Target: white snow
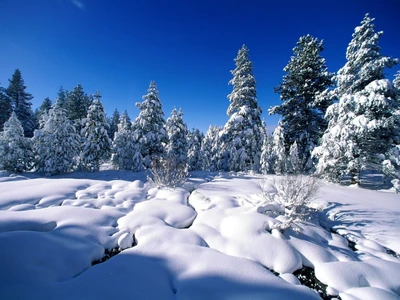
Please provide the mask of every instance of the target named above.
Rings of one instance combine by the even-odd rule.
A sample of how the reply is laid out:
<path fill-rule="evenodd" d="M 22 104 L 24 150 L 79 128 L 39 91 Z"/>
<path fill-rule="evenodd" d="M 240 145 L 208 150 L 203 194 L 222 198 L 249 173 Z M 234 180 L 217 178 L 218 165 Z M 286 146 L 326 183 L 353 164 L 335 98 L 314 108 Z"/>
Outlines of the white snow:
<path fill-rule="evenodd" d="M 400 299 L 400 260 L 386 253 L 386 247 L 400 253 L 400 196 L 388 191 L 375 191 L 321 183 L 320 202 L 325 207 L 312 222 L 299 224 L 300 232 L 289 229 L 283 233 L 271 228 L 280 221 L 263 213 L 270 208 L 263 199 L 259 176 L 222 174 L 212 177 L 206 172 L 195 172 L 184 187 L 173 190 L 152 188 L 146 181 L 145 173 L 106 170 L 93 173 L 72 173 L 43 179 L 29 173 L 10 178 L 3 172 L 0 181 L 0 299 L 91 299 L 100 298 L 167 299 L 319 299 L 316 292 L 302 285 L 292 273 L 304 266 L 314 268 L 317 278 L 328 286 L 327 292 L 345 299 Z M 103 262 L 92 266 L 92 262 L 100 260 L 107 249 L 121 249 L 120 253 Z M 263 175 L 263 187 L 268 190 L 273 181 L 272 176 Z M 355 243 L 356 252 L 349 248 L 348 242 L 343 236 Z M 340 235 L 327 231 L 322 226 L 338 231 Z"/>

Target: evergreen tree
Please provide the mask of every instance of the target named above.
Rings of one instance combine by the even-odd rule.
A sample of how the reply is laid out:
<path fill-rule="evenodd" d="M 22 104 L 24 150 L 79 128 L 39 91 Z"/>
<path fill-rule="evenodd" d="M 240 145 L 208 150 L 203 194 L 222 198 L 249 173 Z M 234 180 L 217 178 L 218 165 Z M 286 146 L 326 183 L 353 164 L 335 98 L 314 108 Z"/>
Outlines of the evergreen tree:
<path fill-rule="evenodd" d="M 342 98 L 345 95 L 351 95 L 361 91 L 370 83 L 375 80 L 384 79 L 384 69 L 392 67 L 398 63 L 399 60 L 384 56 L 380 53 L 380 48 L 378 44 L 379 39 L 383 32 L 375 32 L 374 25 L 374 18 L 370 18 L 369 14 L 366 14 L 362 21 L 360 26 L 356 27 L 352 36 L 353 37 L 348 46 L 346 54 L 347 63 L 339 70 L 335 79 L 337 86 L 335 93 L 338 99 Z"/>
<path fill-rule="evenodd" d="M 4 130 L 0 134 L 0 169 L 6 170 L 12 172 L 20 172 L 30 169 L 33 157 L 30 139 L 24 137 L 24 133 L 23 128 L 14 111 L 8 120 L 4 124 Z"/>
<path fill-rule="evenodd" d="M 279 86 L 275 88 L 275 92 L 280 94 L 280 98 L 283 102 L 281 105 L 270 108 L 269 113 L 282 115 L 282 125 L 284 129 L 285 137 L 285 144 L 288 147 L 296 142 L 299 152 L 300 159 L 305 163 L 309 160 L 311 151 L 317 144 L 327 125 L 324 119 L 324 115 L 327 108 L 333 102 L 328 98 L 319 97 L 328 87 L 332 85 L 332 74 L 328 73 L 325 59 L 320 56 L 320 52 L 323 51 L 323 42 L 309 35 L 301 36 L 293 50 L 294 54 L 284 69 L 285 73 L 282 81 Z"/>
<path fill-rule="evenodd" d="M 78 133 L 80 132 L 82 120 L 87 116 L 89 107 L 91 102 L 90 99 L 84 91 L 82 86 L 79 84 L 70 92 L 66 92 L 67 99 L 66 103 L 68 118 L 75 123 L 76 128 Z"/>
<path fill-rule="evenodd" d="M 272 148 L 272 154 L 271 163 L 272 163 L 275 174 L 280 175 L 285 174 L 287 169 L 286 167 L 287 159 L 285 148 L 284 128 L 283 127 L 281 122 L 279 122 L 277 127 L 274 131 L 273 135 Z"/>
<path fill-rule="evenodd" d="M 82 128 L 81 135 L 83 139 L 81 154 L 81 168 L 86 171 L 98 171 L 101 164 L 109 159 L 111 154 L 111 148 L 112 142 L 108 136 L 107 131 L 108 124 L 106 118 L 103 106 L 100 100 L 97 99 L 93 101 L 88 110 L 87 117 L 82 120 Z"/>
<path fill-rule="evenodd" d="M 118 126 L 120 122 L 120 116 L 121 118 L 119 111 L 116 109 L 115 109 L 112 116 L 109 120 L 109 127 L 108 134 L 110 138 L 110 139 L 114 139 L 114 136 L 117 131 L 118 131 Z M 123 122 L 126 122 L 126 119 L 127 115 L 125 115 L 125 121 Z M 128 126 L 128 124 L 125 125 Z"/>
<path fill-rule="evenodd" d="M 32 106 L 31 99 L 32 101 L 33 96 L 25 91 L 26 89 L 22 75 L 19 69 L 16 69 L 12 77 L 9 81 L 9 85 L 6 92 L 11 101 L 12 106 L 13 110 L 16 114 L 18 119 L 21 123 L 24 130 L 24 135 L 28 137 L 32 137 L 35 125 L 34 116 L 31 106 Z"/>
<path fill-rule="evenodd" d="M 220 169 L 219 158 L 220 148 L 219 137 L 219 133 L 222 129 L 215 126 L 210 125 L 208 130 L 202 141 L 201 146 L 201 169 L 209 171 L 216 171 Z"/>
<path fill-rule="evenodd" d="M 120 117 L 120 121 L 118 125 L 118 128 L 114 136 L 112 151 L 112 156 L 111 160 L 113 165 L 115 169 L 122 170 L 128 170 L 139 171 L 143 169 L 143 160 L 140 151 L 140 146 L 135 137 L 133 133 L 130 129 L 129 122 L 127 119 L 127 114 L 123 113 Z"/>
<path fill-rule="evenodd" d="M 60 173 L 64 173 L 73 170 L 76 165 L 79 154 L 80 146 L 80 135 L 77 134 L 75 127 L 69 119 L 68 119 L 66 110 L 62 106 L 58 99 L 53 108 L 49 110 L 49 114 L 45 113 L 42 116 L 43 122 L 39 130 L 35 131 L 33 139 L 36 162 L 36 170 L 40 172 L 44 172 L 48 175 L 52 175 Z M 45 120 L 43 116 L 47 116 Z"/>
<path fill-rule="evenodd" d="M 202 168 L 202 158 L 203 154 L 201 152 L 202 141 L 204 138 L 204 134 L 203 134 L 197 129 L 191 129 L 193 130 L 188 133 L 188 162 L 190 170 L 201 170 Z"/>
<path fill-rule="evenodd" d="M 183 114 L 181 108 L 178 112 L 175 107 L 171 113 L 170 117 L 166 120 L 166 128 L 168 136 L 168 143 L 166 148 L 168 156 L 173 159 L 174 162 L 179 165 L 183 164 L 187 164 L 188 158 L 188 138 L 187 140 L 188 133 L 187 126 L 183 120 Z"/>
<path fill-rule="evenodd" d="M 67 110 L 67 96 L 68 92 L 64 90 L 62 86 L 61 86 L 57 94 L 57 104 L 58 106 Z"/>
<path fill-rule="evenodd" d="M 40 118 L 42 114 L 46 113 L 50 113 L 49 112 L 52 107 L 52 102 L 49 97 L 46 97 L 39 108 L 38 115 L 39 119 Z"/>
<path fill-rule="evenodd" d="M 289 155 L 287 161 L 288 166 L 287 167 L 289 173 L 298 174 L 303 170 L 303 164 L 299 157 L 299 153 L 298 149 L 297 144 L 295 141 L 294 144 L 292 144 L 289 151 Z"/>
<path fill-rule="evenodd" d="M 312 154 L 319 159 L 316 171 L 329 180 L 339 181 L 344 174 L 351 173 L 351 180 L 353 184 L 360 184 L 360 171 L 365 168 L 372 167 L 382 170 L 382 159 L 394 145 L 399 143 L 399 128 L 398 113 L 399 101 L 396 101 L 396 90 L 388 80 L 384 80 L 384 69 L 389 68 L 397 63 L 397 59 L 382 56 L 378 44 L 379 37 L 384 33 L 374 31 L 373 19 L 366 14 L 360 26 L 356 27 L 346 53 L 347 62 L 344 67 L 339 70 L 335 79 L 337 86 L 333 93 L 340 101 L 330 106 L 326 114 L 326 118 L 329 122 L 328 128 L 322 138 L 321 146 Z"/>
<path fill-rule="evenodd" d="M 165 127 L 164 112 L 163 114 L 162 106 L 156 84 L 152 81 L 150 84 L 147 94 L 143 96 L 143 102 L 139 103 L 139 101 L 136 105 L 140 111 L 139 115 L 136 119 L 134 125 L 134 131 L 138 139 L 141 146 L 141 152 L 143 159 L 144 166 L 148 169 L 154 157 L 164 156 L 166 152 L 165 147 L 168 142 L 168 136 Z"/>
<path fill-rule="evenodd" d="M 268 135 L 266 125 L 264 121 L 263 124 L 263 129 L 264 127 L 263 134 L 263 143 L 261 155 L 261 162 L 260 160 L 261 167 L 261 171 L 264 175 L 265 174 L 273 172 L 272 165 L 272 136 Z"/>
<path fill-rule="evenodd" d="M 248 49 L 244 44 L 239 51 L 235 60 L 236 68 L 231 71 L 233 78 L 229 83 L 233 86 L 233 92 L 227 96 L 230 102 L 227 112 L 228 116 L 230 117 L 221 134 L 221 144 L 223 156 L 221 161 L 223 169 L 237 171 L 258 170 L 260 167 L 260 160 L 262 140 L 261 117 L 262 110 L 258 105 L 255 86 L 256 82 L 253 73 L 253 67 L 251 62 L 248 57 Z"/>
<path fill-rule="evenodd" d="M 369 167 L 382 171 L 382 164 L 383 158 L 388 156 L 391 149 L 400 142 L 400 104 L 396 97 L 395 89 L 389 80 L 384 79 L 374 81 L 367 85 L 363 90 L 352 95 L 345 95 L 336 103 L 330 107 L 327 113 L 327 117 L 330 121 L 327 131 L 323 134 L 321 146 L 315 149 L 313 153 L 318 159 L 317 172 L 327 179 L 338 182 L 344 174 L 351 174 L 352 184 L 360 184 L 360 171 Z"/>
<path fill-rule="evenodd" d="M 6 90 L 2 87 L 0 85 L 0 128 L 2 128 L 2 127 L 6 121 L 10 118 L 12 111 L 12 106 L 10 97 L 7 95 Z"/>

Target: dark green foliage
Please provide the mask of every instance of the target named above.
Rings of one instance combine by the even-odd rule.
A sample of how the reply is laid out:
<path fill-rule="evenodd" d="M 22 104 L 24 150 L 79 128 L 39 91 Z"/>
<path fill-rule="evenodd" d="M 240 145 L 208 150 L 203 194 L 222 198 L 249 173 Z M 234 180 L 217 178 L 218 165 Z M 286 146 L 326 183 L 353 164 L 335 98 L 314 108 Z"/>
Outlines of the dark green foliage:
<path fill-rule="evenodd" d="M 332 85 L 332 80 L 333 74 L 328 73 L 325 59 L 320 56 L 320 52 L 323 51 L 323 42 L 309 35 L 300 38 L 293 50 L 294 54 L 287 65 L 284 69 L 286 73 L 283 77 L 282 83 L 274 89 L 276 93 L 280 94 L 280 98 L 283 102 L 281 105 L 270 108 L 269 113 L 281 115 L 284 132 L 286 150 L 287 154 L 290 146 L 296 142 L 298 146 L 300 159 L 306 164 L 310 156 L 310 151 L 318 144 L 318 140 L 326 128 L 327 125 L 324 119 L 324 115 L 328 106 L 332 103 L 329 99 L 318 99 L 319 95 Z"/>
<path fill-rule="evenodd" d="M 110 139 L 114 139 L 114 136 L 115 134 L 118 130 L 118 125 L 120 121 L 120 114 L 118 110 L 116 109 L 115 109 L 113 114 L 111 118 L 108 119 L 109 123 L 108 136 L 109 134 Z"/>
<path fill-rule="evenodd" d="M 66 102 L 68 118 L 75 123 L 79 134 L 81 127 L 81 120 L 87 117 L 88 109 L 91 103 L 90 99 L 84 91 L 82 85 L 78 84 L 71 92 L 66 92 Z"/>
<path fill-rule="evenodd" d="M 2 87 L 0 87 L 0 132 L 3 128 L 4 123 L 8 120 L 11 115 L 12 109 L 11 101 L 10 97 L 6 94 L 6 90 Z"/>
<path fill-rule="evenodd" d="M 11 104 L 14 111 L 24 130 L 24 135 L 27 137 L 32 137 L 35 126 L 34 115 L 31 107 L 32 105 L 31 101 L 33 97 L 31 94 L 26 92 L 26 87 L 20 70 L 16 69 L 12 77 L 9 81 L 9 85 L 6 91 L 7 95 L 11 100 Z"/>

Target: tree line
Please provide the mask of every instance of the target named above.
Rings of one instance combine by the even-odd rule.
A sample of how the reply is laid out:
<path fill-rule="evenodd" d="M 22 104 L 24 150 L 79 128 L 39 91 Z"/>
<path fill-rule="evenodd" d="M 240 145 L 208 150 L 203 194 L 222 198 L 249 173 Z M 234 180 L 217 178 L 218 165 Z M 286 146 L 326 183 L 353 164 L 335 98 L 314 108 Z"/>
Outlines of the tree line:
<path fill-rule="evenodd" d="M 382 32 L 375 31 L 373 18 L 366 14 L 360 25 L 356 27 L 346 53 L 347 62 L 336 74 L 328 71 L 326 60 L 320 55 L 324 48 L 323 41 L 310 35 L 300 37 L 284 70 L 285 74 L 274 92 L 279 93 L 282 104 L 269 108 L 268 113 L 281 115 L 280 122 L 272 135 L 267 134 L 265 123 L 261 119 L 262 110 L 258 103 L 255 78 L 248 48 L 244 45 L 238 52 L 231 78 L 232 91 L 229 95 L 228 120 L 224 127 L 210 126 L 205 135 L 196 129 L 189 131 L 183 119 L 183 111 L 174 109 L 166 121 L 156 84 L 152 81 L 142 101 L 136 104 L 139 110 L 138 116 L 132 123 L 126 111 L 120 114 L 116 109 L 110 119 L 106 117 L 99 93 L 87 96 L 80 84 L 70 92 L 61 89 L 54 105 L 48 97 L 34 113 L 31 109 L 31 95 L 26 92 L 20 70 L 16 70 L 7 89 L 0 89 L 0 122 L 5 122 L 0 138 L 0 167 L 13 171 L 32 169 L 52 174 L 79 169 L 91 171 L 98 170 L 101 163 L 111 160 L 115 168 L 135 171 L 151 167 L 152 161 L 160 157 L 170 157 L 179 164 L 187 164 L 191 170 L 230 171 L 249 171 L 278 174 L 291 173 L 315 173 L 332 181 L 340 181 L 344 175 L 350 175 L 352 183 L 360 183 L 360 173 L 363 169 L 372 168 L 387 175 L 398 186 L 397 174 L 400 166 L 400 71 L 392 82 L 385 78 L 384 70 L 397 64 L 398 60 L 381 54 L 378 42 Z"/>

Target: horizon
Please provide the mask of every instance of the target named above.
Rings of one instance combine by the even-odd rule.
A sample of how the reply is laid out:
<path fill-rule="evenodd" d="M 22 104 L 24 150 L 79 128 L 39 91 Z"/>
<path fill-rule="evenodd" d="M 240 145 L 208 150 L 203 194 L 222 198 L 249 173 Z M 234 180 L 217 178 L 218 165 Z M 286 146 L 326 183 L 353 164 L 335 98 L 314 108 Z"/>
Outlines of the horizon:
<path fill-rule="evenodd" d="M 4 41 L 0 51 L 0 85 L 5 88 L 15 69 L 20 69 L 28 92 L 34 96 L 32 108 L 38 108 L 47 96 L 54 102 L 60 86 L 69 91 L 80 83 L 88 95 L 100 91 L 107 116 L 111 116 L 116 107 L 121 114 L 126 109 L 133 122 L 139 112 L 134 103 L 142 101 L 151 80 L 156 81 L 166 119 L 174 107 L 183 109 L 184 119 L 189 129 L 196 128 L 205 133 L 210 125 L 224 126 L 228 119 L 226 113 L 229 103 L 227 96 L 233 89 L 228 83 L 232 76 L 230 72 L 235 68 L 234 60 L 240 47 L 244 44 L 249 48 L 255 78 L 257 82 L 258 102 L 263 111 L 263 117 L 271 133 L 279 119 L 278 115 L 268 116 L 268 108 L 281 102 L 273 88 L 281 82 L 285 67 L 300 36 L 308 34 L 323 40 L 325 49 L 320 55 L 326 59 L 329 72 L 335 72 L 345 64 L 346 49 L 354 31 L 366 13 L 375 19 L 375 31 L 385 31 L 379 42 L 382 55 L 400 58 L 399 20 L 396 13 L 400 9 L 400 4 L 397 0 L 374 1 L 339 1 L 334 4 L 327 4 L 312 0 L 302 3 L 288 0 L 281 3 L 266 3 L 260 0 L 254 0 L 245 4 L 239 1 L 221 1 L 214 3 L 209 0 L 185 2 L 180 0 L 166 3 L 162 1 L 137 1 L 133 3 L 86 0 L 4 0 L 0 5 L 5 14 L 0 21 L 0 31 Z M 386 71 L 386 78 L 392 80 L 399 66 Z"/>

